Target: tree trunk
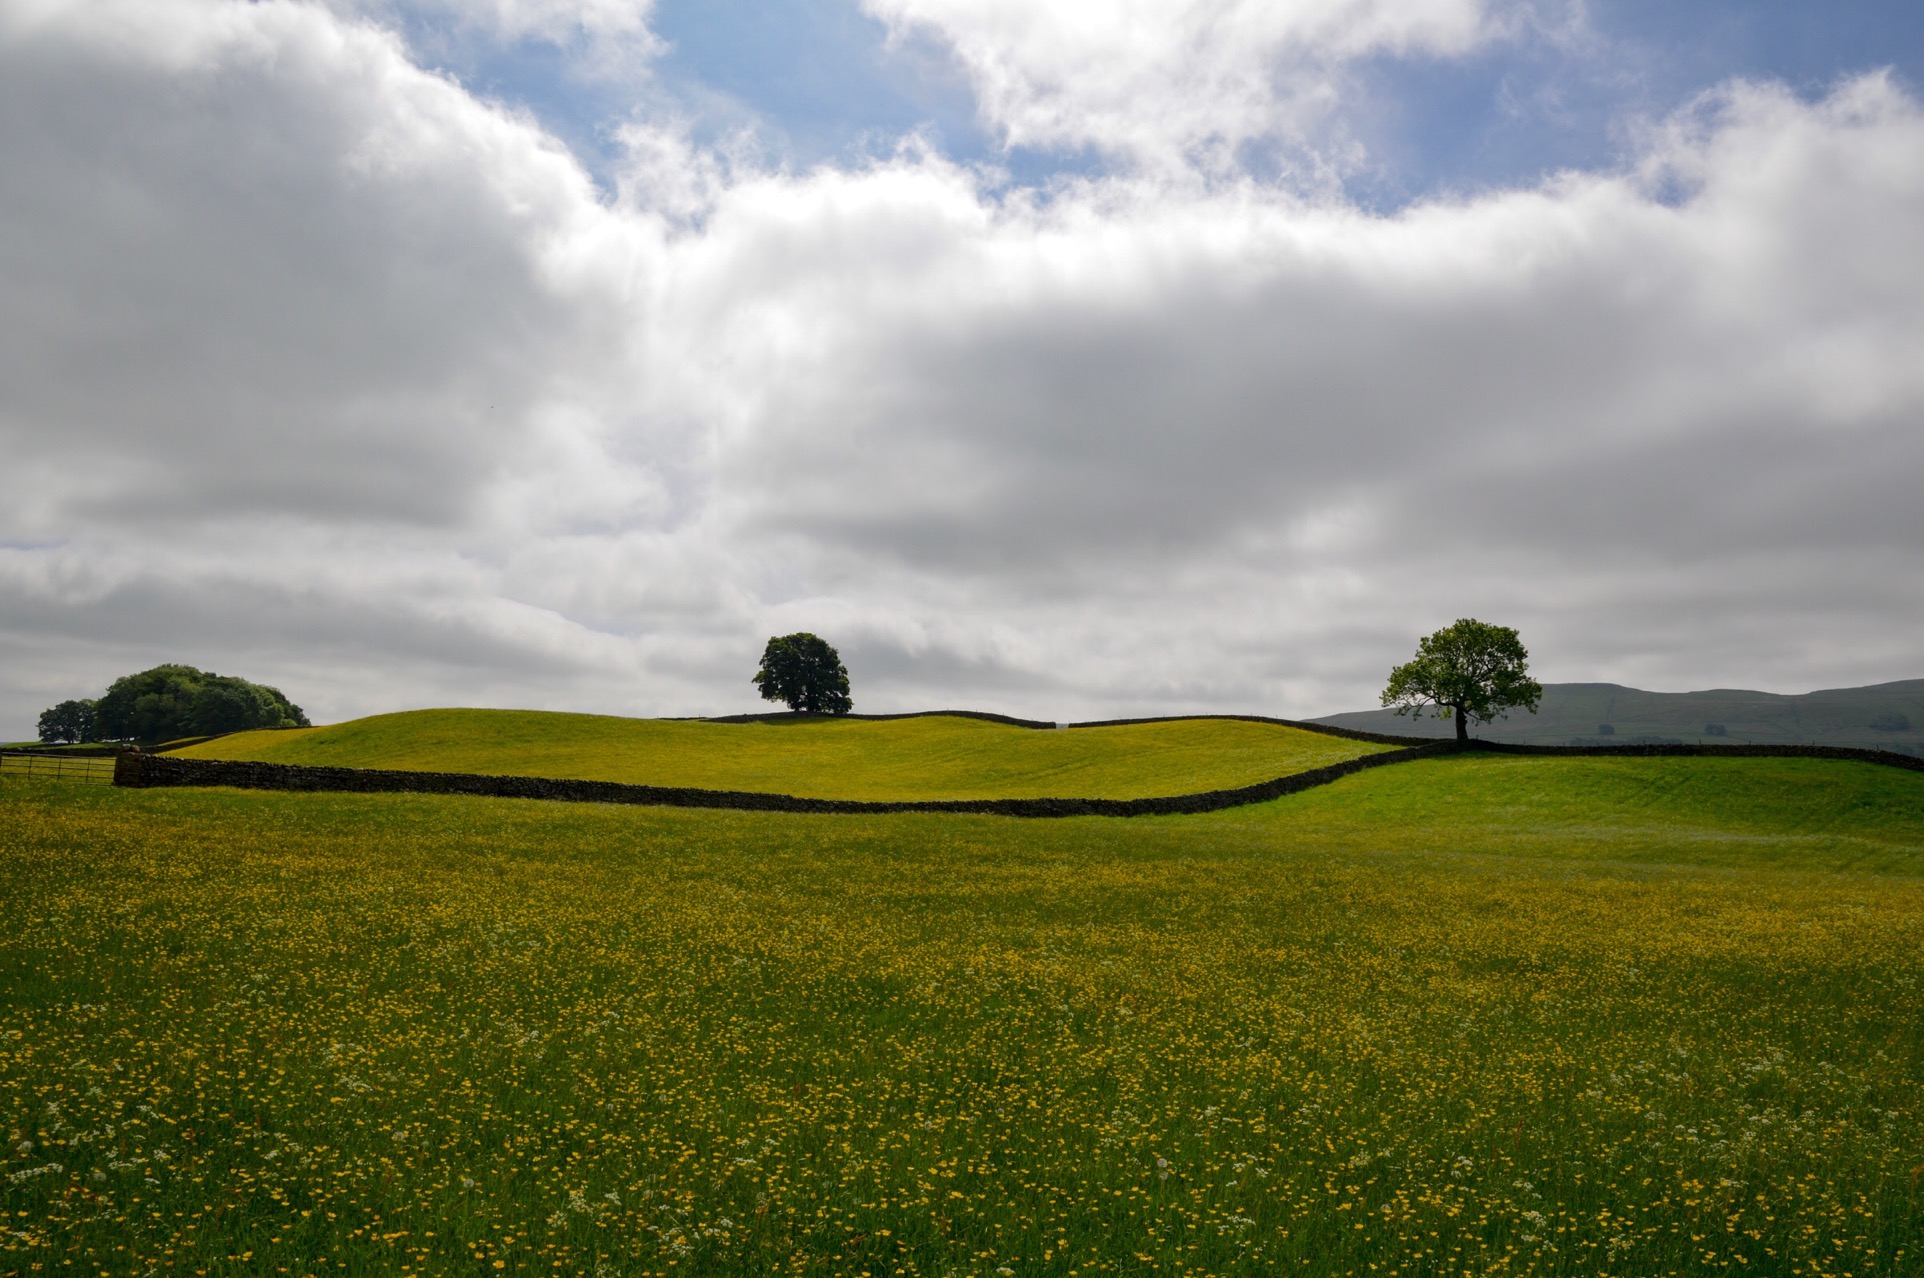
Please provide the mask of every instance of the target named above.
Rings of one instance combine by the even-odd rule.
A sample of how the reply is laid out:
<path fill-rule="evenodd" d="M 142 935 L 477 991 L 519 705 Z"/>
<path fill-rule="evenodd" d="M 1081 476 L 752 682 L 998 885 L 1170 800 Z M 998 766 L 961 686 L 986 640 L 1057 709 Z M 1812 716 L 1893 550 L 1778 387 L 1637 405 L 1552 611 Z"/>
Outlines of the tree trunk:
<path fill-rule="evenodd" d="M 1468 736 L 1466 715 L 1463 706 L 1452 706 L 1456 729 L 1456 740 L 1461 741 L 1467 741 Z"/>

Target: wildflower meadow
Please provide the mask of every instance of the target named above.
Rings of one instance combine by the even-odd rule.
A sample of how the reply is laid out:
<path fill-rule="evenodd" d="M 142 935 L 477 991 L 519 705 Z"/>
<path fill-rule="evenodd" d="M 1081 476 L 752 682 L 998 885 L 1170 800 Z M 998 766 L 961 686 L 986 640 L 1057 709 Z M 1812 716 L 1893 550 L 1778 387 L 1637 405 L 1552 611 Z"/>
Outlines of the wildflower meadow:
<path fill-rule="evenodd" d="M 1462 757 L 1380 770 L 1273 803 L 1207 817 L 1027 822 L 986 816 L 804 817 L 431 797 L 124 790 L 10 780 L 0 787 L 0 1204 L 0 1275 L 459 1274 L 997 1276 L 1125 1274 L 1479 1275 L 1918 1274 L 1924 1266 L 1924 776 L 1807 760 L 1547 760 Z"/>

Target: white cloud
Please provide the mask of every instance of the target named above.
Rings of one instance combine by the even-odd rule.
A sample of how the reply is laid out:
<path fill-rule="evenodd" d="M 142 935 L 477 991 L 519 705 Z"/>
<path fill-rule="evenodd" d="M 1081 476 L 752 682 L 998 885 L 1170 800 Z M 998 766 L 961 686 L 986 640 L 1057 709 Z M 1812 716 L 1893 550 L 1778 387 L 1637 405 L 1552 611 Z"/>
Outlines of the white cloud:
<path fill-rule="evenodd" d="M 1330 496 L 1489 476 L 1746 429 L 1809 434 L 1829 422 L 1880 430 L 1919 401 L 1920 370 L 1896 354 L 1917 337 L 1914 162 L 1917 109 L 1888 85 L 1865 83 L 1813 109 L 1756 88 L 1737 91 L 1695 161 L 1704 167 L 1696 194 L 1682 207 L 1657 203 L 1635 177 L 1568 177 L 1553 188 L 1373 217 L 1246 190 L 1233 197 L 1059 200 L 1044 208 L 984 205 L 965 173 L 924 162 L 741 186 L 671 264 L 671 313 L 709 322 L 681 329 L 698 383 L 731 388 L 718 462 L 745 518 L 916 563 L 1046 567 L 1060 557 L 1215 544 L 1242 528 L 1295 518 Z M 1758 161 L 1780 167 L 1777 181 L 1758 182 Z M 1825 312 L 1839 307 L 1851 327 L 1840 333 Z"/>
<path fill-rule="evenodd" d="M 448 522 L 468 506 L 529 414 L 603 338 L 595 298 L 569 245 L 594 237 L 607 217 L 575 163 L 526 125 L 479 106 L 453 83 L 415 70 L 393 38 L 293 5 L 215 6 L 93 4 L 6 28 L 0 114 L 8 163 L 0 176 L 7 231 L 0 243 L 0 323 L 12 337 L 0 352 L 0 426 L 16 480 L 37 479 L 11 497 L 28 530 L 88 516 L 248 511 Z"/>
<path fill-rule="evenodd" d="M 1196 163 L 1231 172 L 1240 148 L 1257 141 L 1299 142 L 1322 123 L 1339 92 L 1342 65 L 1370 55 L 1458 56 L 1501 33 L 1515 20 L 1514 12 L 1494 13 L 1488 0 L 1079 0 L 1049 5 L 1010 0 L 865 0 L 865 6 L 900 34 L 931 33 L 950 46 L 975 85 L 982 113 L 1011 146 L 1095 148 L 1165 171 L 1181 171 Z"/>
<path fill-rule="evenodd" d="M 920 148 L 863 168 L 779 174 L 715 156 L 644 120 L 628 131 L 637 161 L 611 203 L 537 127 L 415 67 L 396 36 L 312 6 L 185 3 L 0 8 L 0 451 L 0 723 L 24 732 L 37 708 L 155 660 L 186 660 L 275 682 L 323 717 L 450 701 L 682 713 L 749 708 L 748 673 L 767 633 L 808 627 L 841 644 L 863 709 L 967 704 L 1058 717 L 1204 707 L 1309 714 L 1357 706 L 1421 631 L 1468 613 L 1522 626 L 1546 677 L 1802 687 L 1914 676 L 1924 412 L 1924 111 L 1888 80 L 1865 78 L 1814 104 L 1767 86 L 1732 86 L 1649 139 L 1642 168 L 1377 216 L 1235 180 L 1189 189 L 1120 177 L 1063 186 L 1044 201 L 987 191 L 979 174 Z"/>

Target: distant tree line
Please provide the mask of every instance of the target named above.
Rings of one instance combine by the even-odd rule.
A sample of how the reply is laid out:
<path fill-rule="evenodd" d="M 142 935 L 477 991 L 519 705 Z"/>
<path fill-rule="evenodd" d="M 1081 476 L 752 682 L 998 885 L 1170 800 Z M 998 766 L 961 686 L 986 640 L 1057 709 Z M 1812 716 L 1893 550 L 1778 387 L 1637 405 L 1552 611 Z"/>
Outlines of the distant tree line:
<path fill-rule="evenodd" d="M 64 701 L 41 713 L 38 739 L 47 744 L 111 741 L 155 742 L 255 729 L 312 726 L 304 712 L 276 688 L 173 663 L 117 679 L 99 699 Z"/>

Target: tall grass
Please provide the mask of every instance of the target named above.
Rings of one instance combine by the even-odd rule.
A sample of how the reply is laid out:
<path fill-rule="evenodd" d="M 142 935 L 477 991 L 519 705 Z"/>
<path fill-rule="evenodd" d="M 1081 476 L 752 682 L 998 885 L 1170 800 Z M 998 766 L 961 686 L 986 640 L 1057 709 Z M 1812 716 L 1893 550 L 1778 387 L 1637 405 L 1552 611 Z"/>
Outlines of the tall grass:
<path fill-rule="evenodd" d="M 1924 1142 L 1924 777 L 1812 760 L 1446 760 L 1376 771 L 1270 805 L 1202 818 L 1030 822 L 968 817 L 813 818 L 442 798 L 0 787 L 0 1115 L 8 1125 L 0 1272 L 802 1274 L 1917 1274 Z"/>

